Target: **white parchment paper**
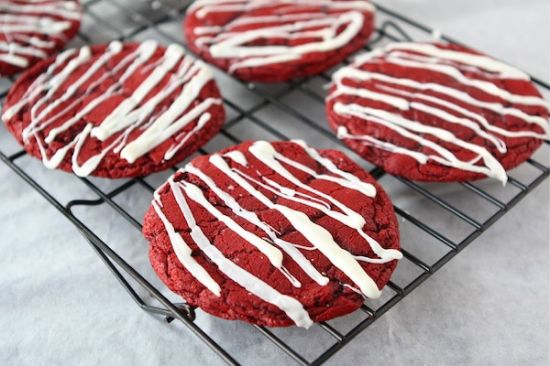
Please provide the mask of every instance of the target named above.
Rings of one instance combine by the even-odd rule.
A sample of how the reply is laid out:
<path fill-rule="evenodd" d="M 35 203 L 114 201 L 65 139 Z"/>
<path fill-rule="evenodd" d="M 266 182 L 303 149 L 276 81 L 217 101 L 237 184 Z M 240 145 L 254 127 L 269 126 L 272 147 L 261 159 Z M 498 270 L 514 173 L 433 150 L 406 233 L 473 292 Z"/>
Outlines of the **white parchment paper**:
<path fill-rule="evenodd" d="M 180 324 L 167 325 L 162 319 L 146 314 L 135 305 L 68 221 L 4 165 L 0 163 L 0 365 L 219 365 L 221 360 Z M 328 362 L 332 365 L 549 365 L 549 232 L 548 185 L 547 181 L 536 190 L 468 248 Z M 523 68 L 545 80 L 549 80 L 549 58 L 550 8 L 547 0 L 474 0 L 452 1 L 430 0 L 385 0 L 385 5 L 435 27 L 457 39 Z M 197 323 L 245 365 L 287 365 L 292 361 L 246 324 L 221 321 L 199 312 Z M 136 267 L 159 285 L 148 265 L 146 244 L 139 234 L 107 207 L 92 210 L 78 209 L 77 214 Z M 388 176 L 381 181 L 400 207 L 437 225 L 459 241 L 465 226 L 455 221 L 429 216 L 441 213 Z M 70 174 L 46 170 L 38 161 L 25 157 L 20 164 L 64 202 L 72 198 L 97 198 Z M 295 329 L 273 330 L 296 348 L 312 358 L 334 341 L 316 327 L 308 332 Z M 466 194 L 452 185 L 432 187 L 440 195 L 481 220 L 490 213 L 485 204 L 463 198 Z M 430 239 L 402 221 L 403 245 L 437 257 Z M 136 187 L 116 199 L 118 203 L 136 213 L 137 220 L 150 202 L 150 195 Z M 317 146 L 324 143 L 310 131 L 296 128 L 276 111 L 265 110 L 261 118 L 276 118 L 280 128 Z M 82 28 L 102 42 L 114 36 L 106 28 L 98 25 L 87 16 Z M 356 313 L 333 322 L 341 330 L 349 330 L 363 315 Z M 503 189 L 493 182 L 484 182 L 480 185 L 504 198 L 513 192 L 511 187 Z M 3 151 L 16 151 L 17 147 L 1 127 L 0 140 Z M 258 102 L 246 90 L 232 89 L 231 96 L 242 96 L 241 104 Z M 232 131 L 255 137 L 256 131 L 252 124 L 240 124 Z M 528 182 L 533 172 L 521 167 L 513 173 L 514 177 Z M 117 19 L 117 10 L 95 9 L 108 19 Z M 396 274 L 396 283 L 407 278 L 407 269 L 405 263 Z M 228 142 L 218 137 L 206 148 L 212 151 Z M 93 180 L 107 190 L 122 183 Z M 160 184 L 167 174 L 159 174 L 147 180 L 154 185 Z M 538 160 L 548 164 L 548 148 L 537 153 Z M 179 24 L 168 24 L 163 28 L 179 36 Z M 323 116 L 312 110 L 312 115 L 323 123 Z M 230 88 L 224 77 L 220 76 L 222 87 Z M 146 32 L 136 38 L 142 39 L 152 36 Z"/>

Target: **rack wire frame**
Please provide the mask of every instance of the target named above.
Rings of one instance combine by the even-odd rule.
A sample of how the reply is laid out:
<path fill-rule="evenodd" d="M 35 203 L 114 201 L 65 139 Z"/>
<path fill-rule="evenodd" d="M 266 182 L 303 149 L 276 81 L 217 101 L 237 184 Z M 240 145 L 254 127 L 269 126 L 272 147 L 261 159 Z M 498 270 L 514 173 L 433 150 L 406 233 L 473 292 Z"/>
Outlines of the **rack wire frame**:
<path fill-rule="evenodd" d="M 392 281 L 387 285 L 396 293 L 375 310 L 365 303 L 360 310 L 367 316 L 347 332 L 342 332 L 325 322 L 318 325 L 335 340 L 334 344 L 325 350 L 315 359 L 309 360 L 269 329 L 261 326 L 253 326 L 257 331 L 271 341 L 281 350 L 301 365 L 321 365 L 339 351 L 385 313 L 408 295 L 477 238 L 514 206 L 547 178 L 550 172 L 549 166 L 530 158 L 526 163 L 538 172 L 528 185 L 510 176 L 509 183 L 519 191 L 506 202 L 498 198 L 473 183 L 461 183 L 462 187 L 497 210 L 491 216 L 480 222 L 420 184 L 405 179 L 397 178 L 403 185 L 432 202 L 441 209 L 463 221 L 473 229 L 463 240 L 457 243 L 405 210 L 395 206 L 396 214 L 450 249 L 432 264 L 428 264 L 413 253 L 403 249 L 404 257 L 420 269 L 420 273 L 405 286 L 400 286 Z M 195 309 L 184 303 L 174 303 L 166 297 L 124 258 L 107 243 L 102 240 L 85 222 L 78 218 L 74 211 L 78 207 L 92 208 L 105 204 L 140 231 L 142 224 L 114 200 L 117 196 L 135 186 L 140 186 L 152 193 L 155 188 L 142 177 L 130 180 L 110 191 L 105 191 L 89 179 L 74 177 L 96 194 L 97 199 L 73 199 L 64 205 L 17 163 L 27 154 L 24 149 L 8 155 L 0 150 L 0 159 L 18 176 L 26 182 L 71 222 L 88 242 L 93 250 L 138 306 L 149 313 L 165 317 L 167 322 L 180 321 L 226 363 L 232 365 L 239 364 L 233 356 L 195 323 Z M 282 98 L 297 90 L 322 103 L 324 98 L 307 87 L 308 78 L 286 84 L 284 88 L 274 94 L 257 85 L 240 83 L 260 97 L 261 101 L 248 109 L 224 98 L 225 105 L 237 112 L 236 116 L 227 121 L 221 134 L 237 145 L 241 140 L 228 130 L 246 118 L 283 141 L 291 138 L 254 114 L 266 106 L 274 106 L 295 118 L 306 127 L 314 129 L 336 143 L 341 144 L 331 132 L 322 128 L 306 115 L 284 102 Z M 160 28 L 163 23 L 182 20 L 190 1 L 166 0 L 143 0 L 155 15 L 151 17 L 115 0 L 109 3 L 140 24 L 127 33 L 90 10 L 91 6 L 106 0 L 89 0 L 84 2 L 85 13 L 98 23 L 117 33 L 121 41 L 128 40 L 145 31 L 152 30 L 168 40 L 188 48 L 176 37 Z M 378 13 L 388 18 L 377 27 L 371 40 L 365 49 L 370 50 L 383 40 L 402 41 L 414 39 L 404 29 L 403 25 L 427 35 L 433 34 L 434 30 L 385 7 L 376 4 Z M 542 80 L 532 77 L 533 81 L 543 90 L 550 92 L 550 85 Z M 147 293 L 161 305 L 148 304 L 138 289 Z M 370 173 L 378 179 L 387 174 L 379 168 L 373 168 Z M 84 43 L 91 43 L 90 35 L 80 32 L 79 36 Z M 441 39 L 451 43 L 462 44 L 442 34 Z M 331 78 L 327 73 L 319 76 L 328 82 Z M 6 95 L 7 91 L 0 94 L 2 102 Z"/>

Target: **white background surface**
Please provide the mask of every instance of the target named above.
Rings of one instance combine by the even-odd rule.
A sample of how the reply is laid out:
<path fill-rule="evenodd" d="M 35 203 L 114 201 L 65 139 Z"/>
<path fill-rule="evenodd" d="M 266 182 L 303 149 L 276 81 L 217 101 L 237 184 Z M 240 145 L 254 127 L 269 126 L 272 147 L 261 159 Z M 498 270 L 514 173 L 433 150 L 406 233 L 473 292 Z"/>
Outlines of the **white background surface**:
<path fill-rule="evenodd" d="M 0 275 L 0 365 L 99 365 L 182 365 L 221 364 L 220 360 L 179 325 L 167 325 L 160 319 L 148 315 L 135 306 L 72 226 L 37 194 L 0 163 L 0 250 L 2 254 Z M 332 359 L 328 364 L 413 365 L 549 365 L 549 237 L 548 180 L 486 233 Z M 549 79 L 550 12 L 548 0 L 467 0 L 459 1 L 425 0 L 385 0 L 386 5 L 434 27 L 466 43 L 527 70 L 545 80 Z M 206 316 L 197 320 L 224 340 L 233 353 L 246 355 L 245 364 L 265 364 L 277 351 L 273 346 L 247 334 L 244 325 L 226 322 L 210 324 Z M 118 221 L 99 215 L 88 222 L 103 222 L 102 231 L 109 242 L 136 243 L 136 248 L 125 248 L 127 257 L 146 270 L 148 266 L 141 237 Z M 94 197 L 81 185 L 67 185 L 67 175 L 56 172 L 45 172 L 38 162 L 25 158 L 22 164 L 33 171 L 37 179 L 47 180 L 49 187 L 59 194 Z M 150 197 L 134 197 L 124 203 L 145 207 Z M 3 149 L 11 143 L 3 136 L 0 140 Z M 288 364 L 288 359 L 280 358 L 276 364 Z M 296 347 L 308 347 L 303 341 Z"/>

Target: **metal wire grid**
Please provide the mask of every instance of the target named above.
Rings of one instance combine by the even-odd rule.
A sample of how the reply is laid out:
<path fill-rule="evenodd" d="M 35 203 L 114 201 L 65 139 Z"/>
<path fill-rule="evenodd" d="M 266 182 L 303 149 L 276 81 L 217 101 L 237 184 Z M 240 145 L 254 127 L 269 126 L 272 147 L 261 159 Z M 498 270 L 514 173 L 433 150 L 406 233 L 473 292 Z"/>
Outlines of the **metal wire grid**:
<path fill-rule="evenodd" d="M 481 219 L 463 209 L 442 192 L 441 185 L 425 185 L 387 176 L 383 170 L 367 165 L 374 176 L 378 178 L 396 201 L 390 189 L 398 185 L 398 194 L 409 200 L 411 193 L 437 208 L 435 215 L 447 214 L 461 222 L 459 231 L 466 235 L 457 240 L 449 233 L 429 220 L 421 218 L 418 212 L 412 213 L 397 202 L 394 209 L 403 222 L 430 237 L 444 250 L 429 260 L 404 245 L 404 259 L 414 270 L 407 273 L 402 284 L 391 281 L 385 291 L 386 296 L 376 304 L 365 303 L 360 310 L 364 317 L 343 331 L 331 321 L 322 323 L 317 326 L 334 341 L 312 359 L 299 352 L 274 330 L 259 326 L 252 327 L 298 363 L 304 365 L 319 365 L 326 361 L 386 312 L 400 301 L 473 241 L 544 180 L 550 174 L 548 163 L 530 159 L 523 165 L 531 168 L 529 183 L 510 176 L 509 185 L 514 192 L 503 195 L 491 185 L 464 183 L 457 185 L 470 199 L 479 201 L 489 215 Z M 105 204 L 135 228 L 141 231 L 141 223 L 130 210 L 117 202 L 116 198 L 134 187 L 138 187 L 152 193 L 156 186 L 147 177 L 128 180 L 113 188 L 105 189 L 94 179 L 67 176 L 71 184 L 81 183 L 97 197 L 93 199 L 72 199 L 64 204 L 30 174 L 18 161 L 27 155 L 24 149 L 10 154 L 0 151 L 0 159 L 73 223 L 87 240 L 95 252 L 138 306 L 150 313 L 164 316 L 168 322 L 176 319 L 180 321 L 228 364 L 239 365 L 235 357 L 195 322 L 195 310 L 185 304 L 171 301 L 162 293 L 163 289 L 157 287 L 106 242 L 75 213 L 76 208 L 93 209 Z M 299 109 L 299 103 L 289 102 L 298 92 L 322 108 L 324 101 L 322 86 L 330 80 L 330 74 L 326 74 L 282 85 L 272 86 L 245 84 L 224 76 L 253 96 L 254 103 L 239 103 L 226 97 L 224 101 L 230 117 L 220 135 L 226 145 L 240 143 L 242 134 L 249 140 L 257 136 L 249 131 L 260 129 L 272 139 L 286 140 L 295 137 L 262 118 L 262 112 L 270 108 L 293 119 L 301 131 L 312 131 L 343 150 L 347 150 L 326 126 L 307 113 Z M 111 39 L 130 40 L 150 36 L 151 32 L 167 42 L 183 44 L 178 31 L 166 29 L 165 24 L 179 25 L 190 1 L 165 0 L 159 1 L 90 0 L 84 2 L 86 16 L 96 28 L 86 31 L 86 23 L 79 34 L 79 43 L 95 43 L 98 31 L 107 30 Z M 380 25 L 366 49 L 370 49 L 386 41 L 410 40 L 430 36 L 433 30 L 381 6 L 377 6 Z M 550 85 L 534 77 L 535 82 L 546 92 L 550 91 Z M 107 3 L 114 12 L 97 11 L 98 6 Z M 444 36 L 447 42 L 459 43 Z M 0 94 L 3 101 L 8 90 Z M 406 231 L 402 241 L 407 244 Z M 310 338 L 307 342 L 314 343 L 316 339 Z M 209 153 L 205 147 L 200 153 Z M 548 151 L 548 143 L 543 147 Z M 398 269 L 406 265 L 402 262 Z M 149 299 L 155 299 L 154 305 Z"/>

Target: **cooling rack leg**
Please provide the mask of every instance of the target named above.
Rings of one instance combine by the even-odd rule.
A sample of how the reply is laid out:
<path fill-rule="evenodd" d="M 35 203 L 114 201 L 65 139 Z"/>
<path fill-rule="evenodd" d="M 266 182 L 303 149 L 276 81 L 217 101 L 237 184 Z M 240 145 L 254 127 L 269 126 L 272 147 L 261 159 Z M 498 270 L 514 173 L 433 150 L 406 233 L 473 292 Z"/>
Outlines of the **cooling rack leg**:
<path fill-rule="evenodd" d="M 93 242 L 86 238 L 92 248 L 100 258 L 105 265 L 122 286 L 129 294 L 134 301 L 140 308 L 149 313 L 156 315 L 163 315 L 169 323 L 175 319 L 172 311 L 166 308 L 162 308 L 150 305 L 147 304 L 138 294 L 134 288 L 133 288 L 109 257 L 98 248 Z M 195 313 L 194 308 L 186 304 L 178 304 L 178 309 L 181 309 L 180 314 L 184 316 L 191 321 L 195 321 Z M 141 286 L 141 288 L 148 292 L 151 296 L 155 295 L 145 287 Z"/>

